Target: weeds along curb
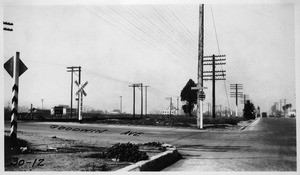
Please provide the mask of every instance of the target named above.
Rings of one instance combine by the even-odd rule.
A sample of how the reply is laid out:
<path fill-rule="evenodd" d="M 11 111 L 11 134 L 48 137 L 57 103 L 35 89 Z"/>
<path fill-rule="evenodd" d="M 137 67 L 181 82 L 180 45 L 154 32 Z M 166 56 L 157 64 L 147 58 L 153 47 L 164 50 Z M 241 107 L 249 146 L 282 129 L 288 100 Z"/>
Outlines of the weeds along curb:
<path fill-rule="evenodd" d="M 128 172 L 129 171 L 159 171 L 171 165 L 183 157 L 181 155 L 175 147 L 172 148 L 167 148 L 167 151 L 164 152 L 160 154 L 156 155 L 152 157 L 148 160 L 140 161 L 132 165 L 130 165 L 121 169 L 117 170 L 118 171 Z"/>

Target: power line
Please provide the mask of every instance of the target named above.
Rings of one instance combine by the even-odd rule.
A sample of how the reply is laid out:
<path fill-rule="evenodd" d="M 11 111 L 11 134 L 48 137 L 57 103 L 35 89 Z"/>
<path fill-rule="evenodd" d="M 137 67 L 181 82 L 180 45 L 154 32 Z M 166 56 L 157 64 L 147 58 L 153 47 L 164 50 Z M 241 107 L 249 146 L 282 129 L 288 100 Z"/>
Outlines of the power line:
<path fill-rule="evenodd" d="M 132 10 L 138 14 L 142 14 L 138 16 L 142 16 L 143 20 L 141 21 L 148 21 L 149 24 L 150 22 L 153 29 L 153 26 L 155 30 L 151 29 L 151 27 L 145 29 L 148 29 L 153 33 L 152 36 L 157 34 L 156 30 L 158 29 L 161 32 L 158 32 L 159 36 L 153 36 L 157 38 L 163 35 L 163 38 L 161 39 L 155 40 L 151 40 L 151 42 L 147 41 L 147 39 L 142 36 L 139 35 L 138 37 L 140 37 L 136 40 L 140 40 L 140 38 L 144 38 L 143 41 L 144 42 L 151 47 L 151 46 L 156 50 L 165 55 L 169 57 L 169 54 L 166 53 L 166 49 L 167 50 L 177 58 L 180 58 L 180 61 L 184 61 L 182 58 L 186 58 L 188 56 L 180 54 L 182 55 L 181 56 L 176 53 L 177 52 L 183 49 L 179 48 L 175 48 L 171 44 L 170 48 L 168 48 L 164 49 L 160 47 L 158 47 L 158 43 L 160 46 L 162 42 L 160 41 L 165 41 L 169 42 L 168 35 L 165 34 L 167 34 L 172 32 L 173 31 L 168 31 L 167 32 L 166 27 L 163 27 L 157 23 L 158 19 L 157 15 L 155 15 L 156 19 L 152 18 L 147 18 L 143 15 L 147 9 L 143 9 L 143 12 L 139 12 L 135 11 L 138 9 L 130 9 L 126 8 L 131 11 L 133 11 Z M 133 34 L 134 39 L 136 39 L 137 35 L 138 34 L 139 34 L 139 31 L 138 31 Z M 129 23 L 123 19 L 123 20 L 121 21 L 126 22 L 125 27 L 129 27 L 130 23 Z M 190 65 L 194 65 L 193 61 L 189 59 L 188 61 L 189 61 Z M 105 13 L 107 14 L 111 14 L 114 12 L 110 11 L 108 12 Z M 105 19 L 113 24 L 113 21 L 115 20 L 109 20 Z M 137 19 L 138 19 L 137 16 L 139 15 L 132 15 Z M 119 15 L 116 16 L 118 16 L 122 15 L 120 14 L 122 13 L 118 11 Z M 155 22 L 152 22 L 152 20 L 155 20 Z M 146 25 L 146 23 L 142 23 L 145 25 Z M 187 61 L 184 62 L 188 63 L 187 62 Z M 149 13 L 152 14 L 154 13 Z M 155 42 L 154 44 L 152 43 Z"/>
<path fill-rule="evenodd" d="M 58 64 L 54 63 L 43 62 L 39 61 L 34 61 L 26 59 L 22 59 L 25 61 L 26 61 L 38 64 L 42 64 L 56 66 L 65 67 L 69 65 Z"/>
<path fill-rule="evenodd" d="M 184 36 L 183 38 L 181 35 L 177 35 L 177 37 L 173 37 L 178 43 L 182 45 L 191 56 L 194 57 L 193 53 L 190 47 L 188 47 L 188 41 L 187 43 L 188 39 L 187 41 L 188 35 L 185 33 L 184 32 L 185 30 L 184 29 L 181 25 L 177 25 L 181 30 L 179 31 L 183 31 L 179 34 L 183 34 Z M 163 20 L 165 22 L 171 27 L 173 31 L 178 31 L 175 26 L 174 23 L 178 24 L 178 21 L 174 20 L 174 17 L 172 18 L 172 16 L 173 14 L 173 16 L 175 16 L 177 20 L 178 19 L 171 10 L 166 6 L 169 10 L 171 13 L 172 15 L 171 15 L 169 15 L 166 17 L 170 16 L 173 21 L 173 22 L 170 23 L 169 20 L 167 20 L 164 16 L 166 15 L 162 15 L 159 11 L 157 11 L 159 15 Z M 182 43 L 177 39 L 181 38 L 184 42 L 185 43 Z M 160 11 L 164 12 L 167 10 L 162 10 Z"/>
<path fill-rule="evenodd" d="M 189 28 L 186 27 L 183 23 L 173 12 L 167 5 L 166 7 L 172 15 L 181 25 L 190 36 L 192 42 L 193 40 L 194 44 L 197 44 L 196 38 L 195 37 L 189 29 Z M 196 39 L 193 39 L 194 38 Z"/>
<path fill-rule="evenodd" d="M 169 23 L 163 16 L 159 11 L 152 6 L 152 9 L 159 15 L 157 16 L 156 14 L 156 16 L 159 20 L 160 21 L 167 27 L 165 28 L 172 28 L 174 30 L 176 29 L 171 25 Z M 171 38 L 176 42 L 173 38 L 175 37 L 173 36 L 172 38 L 170 35 L 170 39 Z M 190 51 L 189 53 L 193 55 Z"/>
<path fill-rule="evenodd" d="M 156 45 L 158 44 L 154 44 L 145 39 L 141 39 L 144 37 L 140 36 L 137 37 L 137 33 L 131 34 L 127 32 L 124 30 L 111 22 L 109 22 L 107 21 L 111 21 L 113 20 L 108 20 L 102 17 L 101 17 L 95 13 L 90 10 L 87 10 L 92 13 L 101 19 L 104 19 L 104 21 L 111 25 L 112 25 L 119 30 L 120 30 L 125 33 L 129 36 L 136 40 L 140 42 L 141 40 L 141 43 L 146 44 L 146 46 L 149 46 L 153 48 L 157 51 L 158 51 L 166 56 L 168 56 L 168 54 L 164 51 L 166 50 L 163 50 Z M 171 53 L 175 55 L 177 57 L 182 58 L 179 55 L 168 49 L 170 52 Z M 124 25 L 127 26 L 128 26 L 128 25 Z M 128 22 L 126 23 L 128 24 Z"/>
<path fill-rule="evenodd" d="M 86 69 L 85 72 L 88 73 L 96 75 L 109 80 L 114 81 L 120 82 L 124 84 L 132 84 L 134 83 L 126 80 L 124 80 L 113 77 L 98 73 L 97 72 Z M 69 65 L 58 64 L 43 62 L 34 61 L 25 59 L 21 59 L 27 62 L 31 62 L 39 64 L 51 65 L 54 66 L 66 67 Z M 171 95 L 170 93 L 162 91 L 156 88 L 152 87 L 150 88 L 153 89 L 160 93 L 160 94 Z M 72 72 L 76 75 L 79 76 L 76 72 Z M 6 57 L 4 58 L 8 58 L 10 57 Z M 174 94 L 171 96 L 175 96 Z"/>
<path fill-rule="evenodd" d="M 215 21 L 214 18 L 212 6 L 210 4 L 210 8 L 211 10 L 212 16 L 214 27 L 214 28 L 216 39 L 218 50 L 219 55 L 220 53 L 219 41 L 216 29 Z M 230 104 L 229 102 L 227 89 L 226 85 L 225 81 L 226 83 L 226 79 L 222 82 L 224 82 L 224 84 L 226 95 L 228 106 L 230 111 Z M 221 64 L 221 69 L 223 72 L 223 67 Z M 225 76 L 222 77 L 225 78 Z"/>

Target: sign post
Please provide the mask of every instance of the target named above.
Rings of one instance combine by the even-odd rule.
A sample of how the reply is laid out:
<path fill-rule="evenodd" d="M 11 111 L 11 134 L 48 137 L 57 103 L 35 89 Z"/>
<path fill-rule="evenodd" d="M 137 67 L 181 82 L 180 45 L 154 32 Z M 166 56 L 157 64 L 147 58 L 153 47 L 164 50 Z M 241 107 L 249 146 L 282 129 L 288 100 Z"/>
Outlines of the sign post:
<path fill-rule="evenodd" d="M 205 98 L 205 94 L 203 90 L 203 89 L 207 89 L 207 87 L 201 87 L 197 86 L 195 87 L 191 87 L 191 90 L 196 90 L 198 91 L 197 96 L 198 94 L 197 101 L 199 98 L 199 103 L 198 101 L 199 105 L 197 110 L 199 111 L 196 113 L 200 113 L 201 114 L 197 115 L 197 127 L 201 129 L 203 129 L 203 101 Z"/>
<path fill-rule="evenodd" d="M 85 91 L 84 92 L 84 87 L 88 84 L 87 80 L 83 85 L 80 85 L 77 81 L 75 82 L 78 87 L 79 87 L 78 92 L 77 90 L 76 95 L 79 95 L 79 98 L 78 98 L 80 106 L 79 107 L 78 114 L 78 118 L 79 122 L 82 122 L 82 93 L 85 97 L 87 95 Z"/>
<path fill-rule="evenodd" d="M 20 60 L 20 53 L 18 52 L 16 52 L 15 56 L 14 56 L 7 61 L 4 65 L 4 67 L 9 74 L 13 79 L 12 96 L 11 116 L 11 127 L 10 136 L 12 139 L 16 139 L 17 137 L 17 127 L 18 107 L 18 103 L 19 83 L 19 76 L 21 76 L 27 69 L 27 68 L 24 63 Z"/>

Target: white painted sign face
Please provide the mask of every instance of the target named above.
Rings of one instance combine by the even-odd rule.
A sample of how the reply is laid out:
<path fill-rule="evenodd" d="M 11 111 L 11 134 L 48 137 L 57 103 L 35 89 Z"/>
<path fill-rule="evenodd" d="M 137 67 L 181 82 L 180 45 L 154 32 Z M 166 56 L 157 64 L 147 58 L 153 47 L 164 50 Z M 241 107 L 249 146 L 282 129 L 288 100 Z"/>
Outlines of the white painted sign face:
<path fill-rule="evenodd" d="M 81 91 L 85 97 L 87 95 L 85 91 L 84 92 L 84 87 L 88 84 L 87 80 L 79 89 L 76 93 L 77 96 Z M 74 82 L 79 86 L 81 86 L 77 84 L 79 83 Z"/>
<path fill-rule="evenodd" d="M 197 87 L 191 87 L 192 90 L 200 90 L 207 89 L 207 87 L 201 87 L 195 86 Z"/>

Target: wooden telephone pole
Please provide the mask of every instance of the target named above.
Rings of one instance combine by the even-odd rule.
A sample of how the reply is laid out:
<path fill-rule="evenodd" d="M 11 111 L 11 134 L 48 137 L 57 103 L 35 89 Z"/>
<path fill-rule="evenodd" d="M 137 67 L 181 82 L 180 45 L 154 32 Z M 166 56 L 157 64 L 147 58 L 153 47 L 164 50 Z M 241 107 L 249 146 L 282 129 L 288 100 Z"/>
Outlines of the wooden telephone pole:
<path fill-rule="evenodd" d="M 203 55 L 204 49 L 203 51 L 204 40 L 204 36 L 203 38 L 204 32 L 204 4 L 200 4 L 199 7 L 199 33 L 198 38 L 199 36 L 198 47 L 198 73 L 197 77 L 198 77 L 197 87 L 191 89 L 197 90 L 197 128 L 202 129 L 203 129 L 203 102 L 204 98 L 200 98 L 204 96 L 203 87 Z"/>
<path fill-rule="evenodd" d="M 225 70 L 214 70 L 216 69 L 216 65 L 222 65 L 226 63 L 222 62 L 223 61 L 227 60 L 225 59 L 214 59 L 217 57 L 225 57 L 225 55 L 214 55 L 210 56 L 206 56 L 202 58 L 210 58 L 202 61 L 205 62 L 209 62 L 202 65 L 211 65 L 212 67 L 212 71 L 203 71 L 204 74 L 206 74 L 202 76 L 206 78 L 203 79 L 207 81 L 210 80 L 212 80 L 212 115 L 214 119 L 216 116 L 215 112 L 215 108 L 216 104 L 215 105 L 216 100 L 215 91 L 215 82 L 218 80 L 225 80 Z"/>
<path fill-rule="evenodd" d="M 67 72 L 71 72 L 71 101 L 70 108 L 71 106 L 70 116 L 72 119 L 73 109 L 73 82 L 74 84 L 73 79 L 73 73 L 75 72 L 79 72 L 81 71 L 81 67 L 79 66 L 73 66 L 71 67 L 67 67 Z M 79 84 L 80 82 L 80 76 L 79 78 Z"/>
<path fill-rule="evenodd" d="M 129 87 L 133 87 L 133 118 L 135 118 L 135 88 L 137 87 L 139 88 L 140 86 L 141 90 L 140 88 L 141 92 L 141 118 L 143 115 L 143 84 L 141 83 L 137 83 L 139 84 L 135 84 L 129 85 Z"/>
<path fill-rule="evenodd" d="M 230 84 L 230 89 L 233 90 L 234 90 L 234 92 L 230 92 L 230 96 L 234 98 L 236 98 L 236 113 L 235 115 L 237 118 L 238 114 L 238 97 L 243 98 L 243 93 L 240 91 L 238 91 L 243 89 L 243 85 L 241 84 Z"/>

